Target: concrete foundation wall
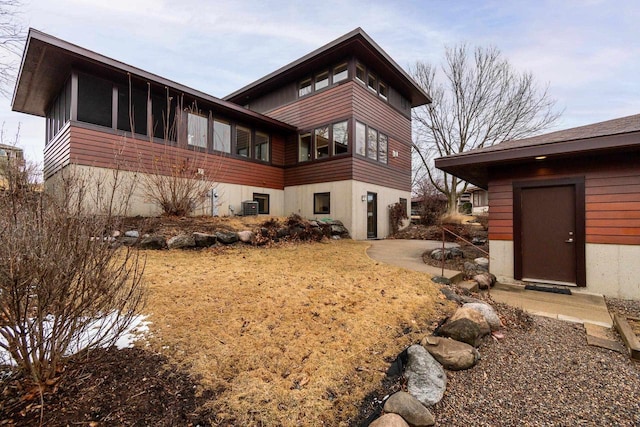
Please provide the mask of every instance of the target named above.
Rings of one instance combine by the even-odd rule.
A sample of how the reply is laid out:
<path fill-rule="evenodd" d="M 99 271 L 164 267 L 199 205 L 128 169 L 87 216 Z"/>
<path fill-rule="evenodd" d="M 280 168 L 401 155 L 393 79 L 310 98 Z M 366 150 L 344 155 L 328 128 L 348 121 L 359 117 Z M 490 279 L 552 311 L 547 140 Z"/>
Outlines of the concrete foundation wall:
<path fill-rule="evenodd" d="M 585 249 L 586 255 L 586 287 L 576 289 L 589 293 L 600 294 L 614 298 L 633 299 L 640 299 L 640 252 L 640 245 L 587 244 Z M 490 271 L 502 282 L 508 283 L 514 281 L 514 249 L 512 241 L 491 240 L 489 244 L 490 248 Z"/>

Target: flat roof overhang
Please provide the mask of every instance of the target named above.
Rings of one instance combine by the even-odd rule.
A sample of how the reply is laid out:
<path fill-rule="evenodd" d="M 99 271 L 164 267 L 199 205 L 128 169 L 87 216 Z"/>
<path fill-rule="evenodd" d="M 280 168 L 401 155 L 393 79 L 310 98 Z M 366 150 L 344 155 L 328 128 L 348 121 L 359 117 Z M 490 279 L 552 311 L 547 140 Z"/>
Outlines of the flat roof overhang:
<path fill-rule="evenodd" d="M 36 30 L 30 28 L 12 100 L 12 110 L 32 115 L 44 117 L 49 106 L 66 80 L 73 70 L 90 73 L 116 81 L 127 82 L 130 76 L 133 80 L 148 82 L 153 86 L 170 89 L 210 106 L 213 110 L 232 118 L 255 124 L 259 124 L 273 130 L 296 131 L 296 127 L 252 111 L 246 109 L 234 103 L 223 100 L 113 59 L 107 57 Z"/>
<path fill-rule="evenodd" d="M 545 159 L 568 159 L 580 156 L 596 155 L 600 153 L 621 152 L 628 152 L 640 150 L 640 131 L 621 134 L 579 139 L 524 147 L 514 147 L 502 150 L 495 150 L 489 151 L 477 150 L 455 155 L 435 159 L 435 165 L 438 169 L 462 179 L 483 189 L 487 189 L 489 180 L 489 169 L 497 166 L 516 165 L 538 161 L 536 157 L 545 157 Z"/>
<path fill-rule="evenodd" d="M 376 70 L 382 79 L 408 99 L 413 107 L 431 103 L 431 98 L 391 57 L 360 28 L 356 29 L 308 54 L 297 60 L 228 95 L 222 99 L 243 105 L 292 81 L 298 80 L 318 72 L 330 64 L 355 56 Z"/>

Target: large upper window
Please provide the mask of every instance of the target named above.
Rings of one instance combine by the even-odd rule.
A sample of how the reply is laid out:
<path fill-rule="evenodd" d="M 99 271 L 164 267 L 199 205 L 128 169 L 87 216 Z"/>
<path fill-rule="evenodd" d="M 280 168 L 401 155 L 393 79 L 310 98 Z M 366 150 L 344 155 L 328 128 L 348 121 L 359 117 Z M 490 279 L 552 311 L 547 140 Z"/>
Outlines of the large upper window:
<path fill-rule="evenodd" d="M 250 152 L 251 140 L 251 131 L 248 129 L 237 125 L 236 130 L 236 154 L 245 157 L 249 157 Z"/>
<path fill-rule="evenodd" d="M 364 66 L 358 63 L 356 66 L 356 79 L 357 79 L 364 83 L 365 81 L 365 75 L 366 75 Z"/>
<path fill-rule="evenodd" d="M 330 214 L 330 195 L 329 191 L 324 193 L 314 193 L 314 214 Z"/>
<path fill-rule="evenodd" d="M 156 138 L 168 141 L 177 141 L 178 126 L 176 117 L 177 97 L 165 92 L 161 94 L 158 93 L 152 94 L 151 98 L 152 102 L 152 135 Z"/>
<path fill-rule="evenodd" d="M 368 76 L 367 84 L 368 88 L 375 92 L 377 91 L 377 80 L 374 74 L 369 73 Z"/>
<path fill-rule="evenodd" d="M 315 86 L 315 90 L 319 90 L 324 88 L 328 86 L 329 84 L 329 73 L 325 71 L 321 73 L 316 76 Z"/>
<path fill-rule="evenodd" d="M 311 133 L 306 133 L 299 136 L 299 154 L 298 158 L 299 162 L 303 162 L 311 160 Z"/>
<path fill-rule="evenodd" d="M 348 78 L 348 63 L 344 63 L 335 67 L 333 73 L 333 83 L 338 83 L 336 82 L 342 81 Z"/>
<path fill-rule="evenodd" d="M 138 88 L 122 85 L 118 86 L 118 104 L 117 127 L 120 130 L 131 132 L 133 127 L 133 132 L 144 135 L 147 135 L 147 92 Z"/>
<path fill-rule="evenodd" d="M 355 147 L 356 153 L 362 156 L 366 156 L 366 126 L 362 123 L 356 121 L 355 132 Z"/>
<path fill-rule="evenodd" d="M 267 162 L 269 161 L 269 135 L 261 132 L 256 132 L 255 139 L 255 159 Z"/>
<path fill-rule="evenodd" d="M 312 93 L 313 89 L 312 88 L 312 83 L 311 79 L 307 79 L 300 82 L 298 93 L 299 97 L 305 96 L 306 95 Z"/>
<path fill-rule="evenodd" d="M 329 126 L 324 126 L 319 128 L 315 129 L 314 137 L 315 149 L 315 158 L 317 159 L 327 157 L 329 156 Z"/>
<path fill-rule="evenodd" d="M 383 163 L 387 163 L 388 155 L 388 140 L 387 136 L 381 133 L 379 134 L 378 145 L 378 160 Z"/>
<path fill-rule="evenodd" d="M 113 86 L 111 82 L 92 76 L 83 74 L 79 74 L 78 79 L 78 94 L 77 117 L 79 121 L 85 122 L 107 127 L 112 127 Z"/>
<path fill-rule="evenodd" d="M 349 137 L 348 128 L 348 121 L 345 121 L 333 124 L 333 137 L 334 155 L 344 154 L 348 152 L 348 141 Z"/>
<path fill-rule="evenodd" d="M 213 126 L 213 150 L 229 153 L 231 152 L 231 126 L 229 123 L 215 119 Z"/>
<path fill-rule="evenodd" d="M 377 161 L 377 154 L 378 132 L 374 129 L 368 127 L 367 136 L 367 157 Z"/>
<path fill-rule="evenodd" d="M 193 146 L 204 148 L 208 147 L 207 146 L 208 132 L 208 119 L 205 117 L 191 113 L 188 113 L 188 130 L 187 141 L 188 145 Z"/>
<path fill-rule="evenodd" d="M 379 87 L 378 85 L 379 90 L 378 92 L 380 97 L 386 101 L 388 98 L 388 92 L 386 84 L 382 82 L 379 82 Z"/>

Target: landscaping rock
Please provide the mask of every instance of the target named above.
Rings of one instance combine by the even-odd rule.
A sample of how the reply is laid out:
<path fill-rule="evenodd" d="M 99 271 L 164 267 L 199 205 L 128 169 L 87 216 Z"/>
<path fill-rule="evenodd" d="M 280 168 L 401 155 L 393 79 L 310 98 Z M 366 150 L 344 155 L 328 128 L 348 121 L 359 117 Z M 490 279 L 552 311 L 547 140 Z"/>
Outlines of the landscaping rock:
<path fill-rule="evenodd" d="M 396 414 L 390 413 L 382 416 L 371 423 L 368 427 L 409 427 L 406 421 L 400 416 Z"/>
<path fill-rule="evenodd" d="M 456 258 L 460 258 L 464 257 L 464 252 L 460 249 L 456 247 L 453 247 L 448 249 L 451 255 L 451 257 Z"/>
<path fill-rule="evenodd" d="M 487 268 L 489 267 L 489 261 L 488 259 L 484 257 L 482 257 L 474 259 L 474 262 L 478 265 L 482 267 Z"/>
<path fill-rule="evenodd" d="M 347 236 L 350 234 L 344 225 L 338 221 L 337 222 L 339 223 L 335 224 L 331 224 L 331 235 L 337 235 L 343 237 L 343 236 Z"/>
<path fill-rule="evenodd" d="M 489 325 L 482 314 L 475 310 L 468 308 L 459 308 L 454 314 L 439 330 L 439 335 L 451 338 L 457 341 L 463 342 L 476 347 L 479 345 L 482 338 L 491 332 Z"/>
<path fill-rule="evenodd" d="M 421 345 L 445 368 L 453 371 L 468 369 L 474 366 L 481 357 L 476 348 L 466 343 L 447 338 L 432 336 L 427 336 L 421 341 Z"/>
<path fill-rule="evenodd" d="M 167 245 L 169 249 L 175 249 L 194 248 L 196 245 L 196 243 L 193 235 L 181 234 L 183 235 L 178 235 L 171 238 L 167 240 Z"/>
<path fill-rule="evenodd" d="M 490 305 L 485 303 L 467 303 L 463 305 L 463 308 L 469 308 L 477 311 L 481 313 L 489 325 L 492 331 L 496 331 L 502 328 L 502 323 L 497 313 L 494 308 Z"/>
<path fill-rule="evenodd" d="M 125 237 L 128 237 L 139 238 L 140 236 L 139 232 L 136 230 L 129 230 L 131 231 L 126 231 L 124 234 Z"/>
<path fill-rule="evenodd" d="M 136 237 L 131 237 L 123 236 L 125 237 L 120 237 L 116 240 L 120 243 L 125 246 L 133 246 L 137 244 L 138 240 L 138 238 Z"/>
<path fill-rule="evenodd" d="M 487 243 L 487 239 L 485 238 L 477 237 L 473 237 L 473 238 L 471 241 L 472 244 L 477 245 L 483 245 Z"/>
<path fill-rule="evenodd" d="M 435 249 L 430 253 L 430 257 L 433 259 L 441 261 L 442 260 L 444 255 L 444 259 L 449 259 L 453 256 L 452 255 L 451 251 L 448 249 Z"/>
<path fill-rule="evenodd" d="M 228 245 L 235 243 L 239 240 L 238 235 L 237 233 L 233 232 L 216 232 L 215 235 L 217 239 L 217 241 L 223 244 Z"/>
<path fill-rule="evenodd" d="M 215 245 L 217 241 L 217 237 L 215 235 L 197 232 L 192 233 L 195 243 L 196 247 L 204 248 L 209 247 Z"/>
<path fill-rule="evenodd" d="M 245 231 L 241 231 L 237 233 L 238 237 L 239 240 L 244 243 L 251 243 L 254 239 L 254 234 L 252 231 L 246 230 Z"/>
<path fill-rule="evenodd" d="M 439 276 L 433 276 L 431 279 L 432 282 L 440 284 L 449 285 L 451 284 L 451 280 L 445 277 Z"/>
<path fill-rule="evenodd" d="M 404 375 L 407 381 L 407 391 L 425 406 L 432 406 L 439 402 L 443 397 L 447 381 L 446 374 L 443 368 L 427 350 L 420 345 L 414 344 L 407 349 L 408 360 L 406 369 Z"/>
<path fill-rule="evenodd" d="M 478 284 L 479 289 L 485 290 L 490 288 L 490 287 L 494 286 L 495 282 L 495 276 L 487 272 L 484 272 L 473 276 L 473 280 L 475 280 Z"/>
<path fill-rule="evenodd" d="M 435 419 L 429 410 L 412 395 L 404 391 L 400 391 L 390 396 L 385 403 L 383 408 L 385 412 L 399 415 L 403 418 L 405 422 L 414 427 L 431 426 L 435 424 Z"/>
<path fill-rule="evenodd" d="M 162 236 L 158 236 L 152 235 L 154 236 L 144 236 L 137 245 L 141 249 L 148 249 L 157 250 L 166 248 L 167 246 L 166 240 Z"/>

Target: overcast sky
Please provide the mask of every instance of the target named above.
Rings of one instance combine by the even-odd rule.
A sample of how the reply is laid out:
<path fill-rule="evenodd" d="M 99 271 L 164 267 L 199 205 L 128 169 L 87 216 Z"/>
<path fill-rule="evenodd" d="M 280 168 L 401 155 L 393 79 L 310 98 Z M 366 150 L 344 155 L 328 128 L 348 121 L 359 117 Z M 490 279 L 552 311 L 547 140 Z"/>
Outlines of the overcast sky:
<path fill-rule="evenodd" d="M 26 25 L 94 51 L 218 97 L 222 97 L 358 27 L 362 27 L 398 64 L 407 69 L 418 61 L 440 63 L 445 46 L 465 42 L 474 45 L 498 47 L 515 68 L 521 71 L 531 71 L 540 83 L 549 85 L 549 92 L 564 113 L 555 130 L 640 113 L 640 1 L 634 0 L 439 1 L 328 0 L 316 2 L 298 1 L 110 0 L 26 0 L 22 19 Z M 10 100 L 0 100 L 0 117 L 9 133 L 21 125 L 21 145 L 31 160 L 41 161 L 44 144 L 44 118 L 10 112 Z"/>

